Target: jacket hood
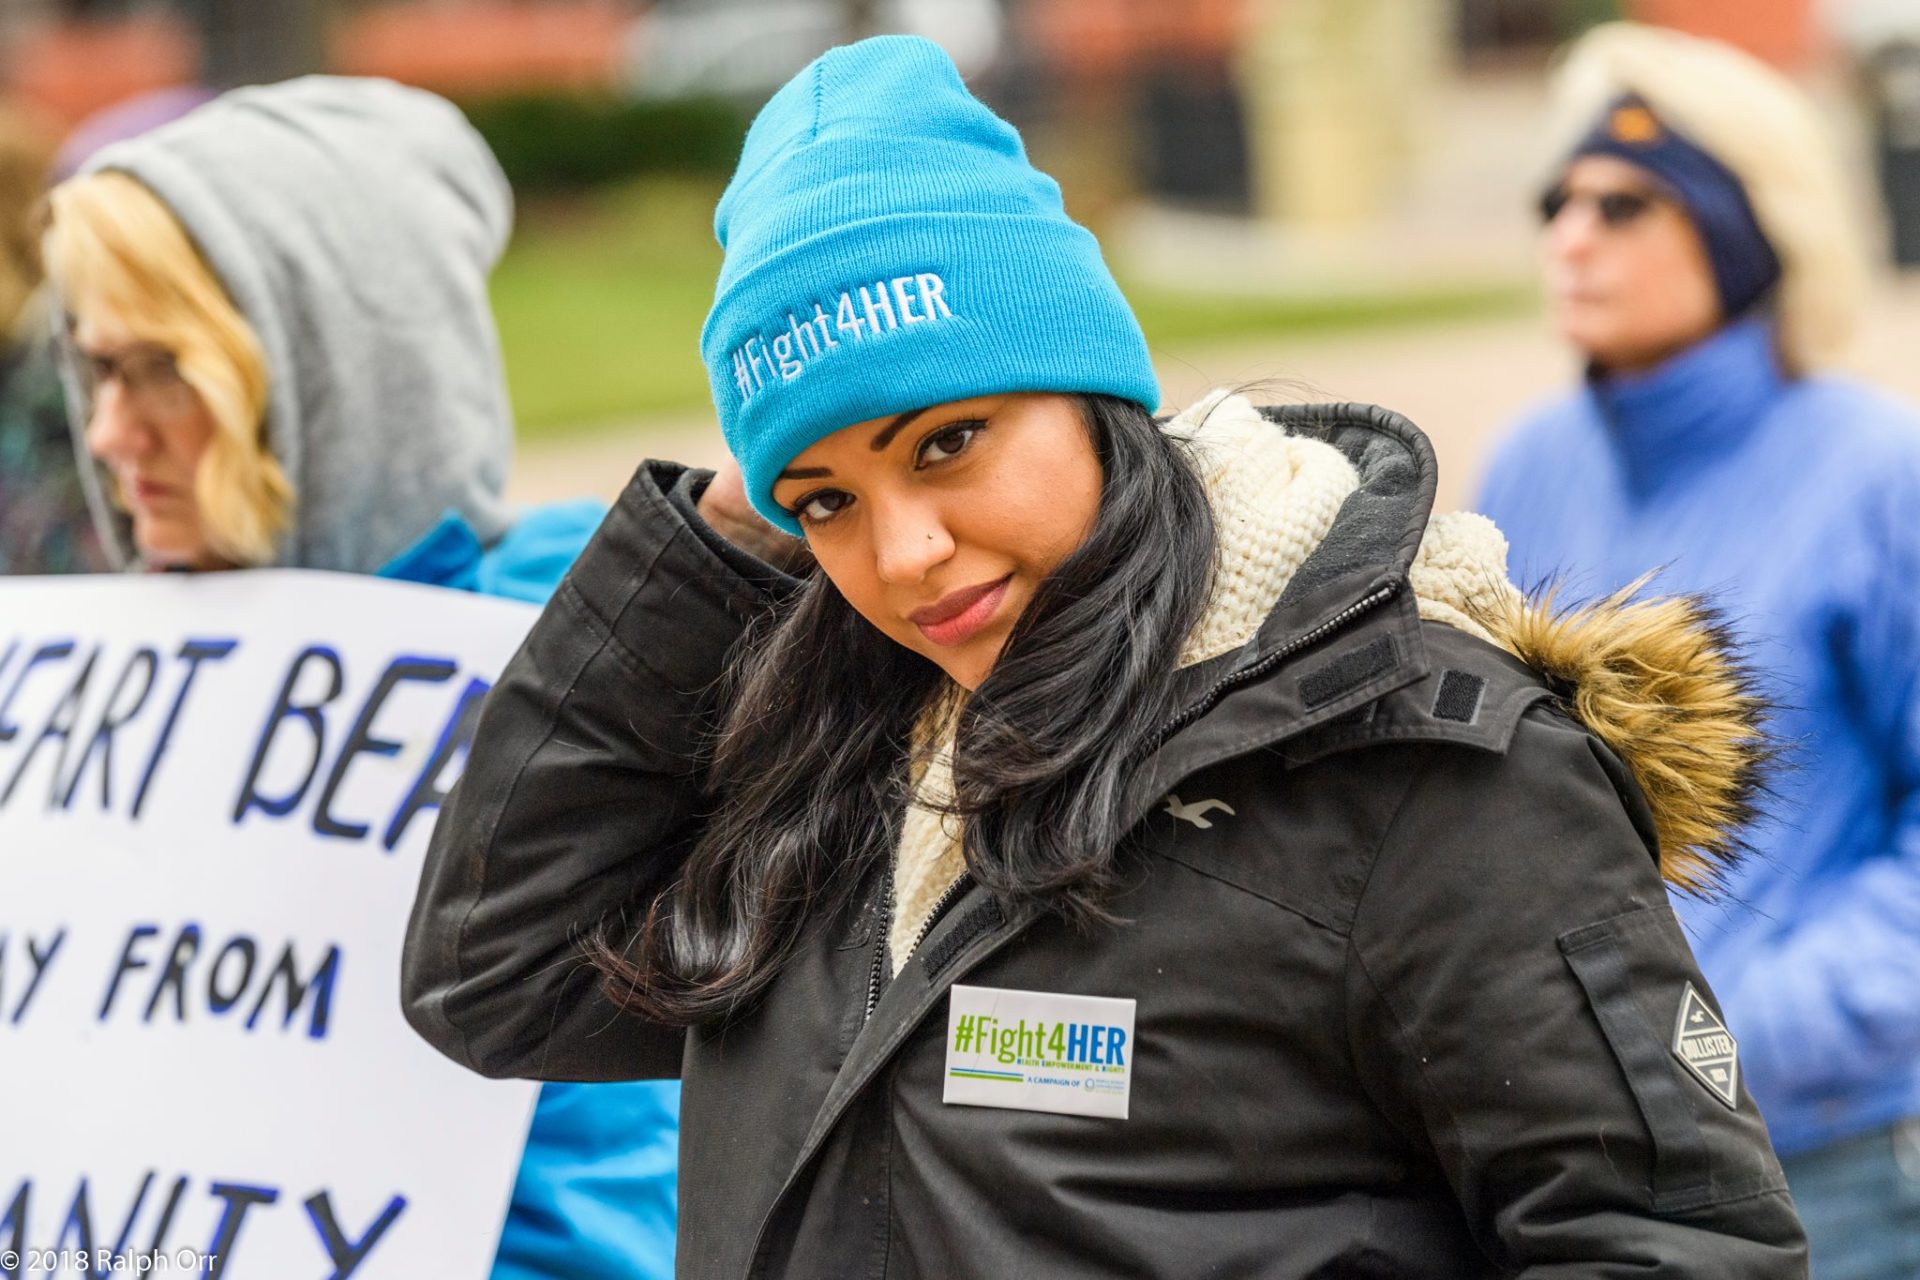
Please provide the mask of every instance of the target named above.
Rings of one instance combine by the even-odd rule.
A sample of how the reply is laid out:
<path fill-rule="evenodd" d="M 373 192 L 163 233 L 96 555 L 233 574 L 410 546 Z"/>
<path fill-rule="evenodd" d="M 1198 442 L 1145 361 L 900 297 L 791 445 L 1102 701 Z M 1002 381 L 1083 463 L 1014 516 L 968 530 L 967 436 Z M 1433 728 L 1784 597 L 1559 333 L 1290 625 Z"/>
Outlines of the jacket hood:
<path fill-rule="evenodd" d="M 1427 439 L 1405 418 L 1370 405 L 1268 407 L 1266 416 L 1290 432 L 1329 443 L 1350 461 L 1359 480 L 1330 529 L 1295 574 L 1249 646 L 1190 671 L 1190 706 L 1163 737 L 1159 757 L 1140 785 L 1149 791 L 1174 775 L 1258 746 L 1280 744 L 1290 760 L 1392 739 L 1448 740 L 1502 752 L 1526 706 L 1547 701 L 1582 723 L 1622 764 L 1647 804 L 1646 824 L 1664 879 L 1681 892 L 1706 893 L 1743 852 L 1742 831 L 1755 816 L 1771 751 L 1762 724 L 1765 706 L 1736 644 L 1702 599 L 1643 595 L 1645 580 L 1607 599 L 1573 610 L 1559 609 L 1550 590 L 1526 596 L 1506 579 L 1506 541 L 1486 518 L 1466 513 L 1430 515 L 1437 470 Z M 1470 671 L 1440 670 L 1423 624 L 1446 623 L 1517 658 L 1509 675 L 1489 660 Z M 1450 686 L 1479 688 L 1469 713 L 1448 705 Z"/>
<path fill-rule="evenodd" d="M 267 441 L 295 489 L 294 521 L 276 551 L 278 565 L 371 573 L 454 510 L 489 544 L 508 524 L 502 494 L 512 441 L 511 417 L 486 281 L 512 227 L 511 191 L 488 148 L 454 106 L 431 94 L 378 80 L 311 76 L 273 86 L 235 90 L 166 127 L 102 150 L 85 168 L 126 172 L 154 192 L 181 222 L 261 341 L 270 375 Z"/>
<path fill-rule="evenodd" d="M 1671 886 L 1692 894 L 1706 894 L 1744 852 L 1741 833 L 1758 817 L 1766 765 L 1774 753 L 1761 726 L 1766 706 L 1730 632 L 1705 601 L 1695 596 L 1642 597 L 1646 578 L 1609 597 L 1572 610 L 1556 609 L 1551 589 L 1529 598 L 1512 593 L 1480 617 L 1496 643 L 1530 667 L 1552 689 L 1555 701 L 1599 738 L 1630 770 L 1649 808 L 1656 831 L 1662 876 Z"/>

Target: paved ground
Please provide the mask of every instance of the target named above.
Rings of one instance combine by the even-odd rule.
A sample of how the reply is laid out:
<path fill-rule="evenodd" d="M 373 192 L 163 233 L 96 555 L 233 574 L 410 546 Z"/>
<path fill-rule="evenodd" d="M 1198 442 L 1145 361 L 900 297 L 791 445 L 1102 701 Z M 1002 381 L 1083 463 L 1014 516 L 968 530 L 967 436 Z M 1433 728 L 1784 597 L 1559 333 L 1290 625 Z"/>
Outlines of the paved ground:
<path fill-rule="evenodd" d="M 1536 317 L 1528 316 L 1308 341 L 1271 342 L 1168 355 L 1160 364 L 1169 404 L 1185 404 L 1213 385 L 1264 382 L 1267 400 L 1358 400 L 1382 404 L 1406 414 L 1432 436 L 1441 464 L 1441 509 L 1467 502 L 1486 451 L 1505 423 L 1524 407 L 1566 385 L 1576 372 L 1574 363 L 1547 334 Z M 651 455 L 710 466 L 723 452 L 717 431 L 704 418 L 616 427 L 524 451 L 516 467 L 515 499 L 532 502 L 586 494 L 612 499 L 640 459 Z M 1857 362 L 1865 374 L 1920 403 L 1920 277 L 1888 283 L 1874 299 Z"/>

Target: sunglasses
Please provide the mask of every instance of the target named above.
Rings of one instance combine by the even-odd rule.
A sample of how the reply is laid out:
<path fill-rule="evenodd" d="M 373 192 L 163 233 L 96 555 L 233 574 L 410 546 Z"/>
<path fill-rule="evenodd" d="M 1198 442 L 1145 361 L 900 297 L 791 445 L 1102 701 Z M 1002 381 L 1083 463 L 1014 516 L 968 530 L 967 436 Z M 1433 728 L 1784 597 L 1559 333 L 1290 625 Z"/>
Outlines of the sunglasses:
<path fill-rule="evenodd" d="M 1551 225 L 1568 205 L 1580 202 L 1592 203 L 1602 224 L 1610 229 L 1618 229 L 1631 225 L 1663 199 L 1655 193 L 1642 190 L 1618 190 L 1575 193 L 1562 183 L 1547 191 L 1540 199 L 1539 210 L 1543 225 Z"/>

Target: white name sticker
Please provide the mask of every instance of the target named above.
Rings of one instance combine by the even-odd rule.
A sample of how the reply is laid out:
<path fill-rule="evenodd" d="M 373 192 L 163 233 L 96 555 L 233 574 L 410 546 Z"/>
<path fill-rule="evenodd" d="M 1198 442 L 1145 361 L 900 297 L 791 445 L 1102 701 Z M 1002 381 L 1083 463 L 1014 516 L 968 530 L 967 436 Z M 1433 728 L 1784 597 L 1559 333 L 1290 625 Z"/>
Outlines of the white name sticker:
<path fill-rule="evenodd" d="M 1127 1119 L 1135 1048 L 1135 1000 L 962 986 L 951 987 L 944 1103 Z"/>

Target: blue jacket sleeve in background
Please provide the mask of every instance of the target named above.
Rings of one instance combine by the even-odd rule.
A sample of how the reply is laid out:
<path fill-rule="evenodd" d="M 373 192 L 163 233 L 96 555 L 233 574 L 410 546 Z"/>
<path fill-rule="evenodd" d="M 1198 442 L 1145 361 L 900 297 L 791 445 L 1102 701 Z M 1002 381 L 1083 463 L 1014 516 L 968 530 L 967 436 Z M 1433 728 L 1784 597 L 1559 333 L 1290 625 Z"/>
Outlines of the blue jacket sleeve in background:
<path fill-rule="evenodd" d="M 1653 370 L 1581 388 L 1528 414 L 1496 451 L 1481 489 L 1481 507 L 1509 537 L 1513 576 L 1525 586 L 1564 574 L 1570 604 L 1660 570 L 1651 590 L 1705 593 L 1752 651 L 1783 747 L 1767 818 L 1747 830 L 1753 853 L 1716 900 L 1673 903 L 1740 1046 L 1741 1069 L 1783 1156 L 1810 1152 L 1920 1113 L 1920 416 L 1909 403 L 1844 376 L 1782 377 L 1767 320 L 1733 324 Z"/>
<path fill-rule="evenodd" d="M 491 1274 L 493 1280 L 668 1280 L 673 1275 L 677 1204 L 678 1082 L 644 1081 L 628 1083 L 542 1085 Z M 380 576 L 544 604 L 605 514 L 603 504 L 579 501 L 527 511 L 491 548 L 483 548 L 470 526 L 450 512 L 435 529 L 381 570 Z"/>
<path fill-rule="evenodd" d="M 593 1084 L 547 1084 L 542 1086 L 494 1266 L 491 1280 L 667 1280 L 673 1273 L 677 1203 L 677 1143 L 680 1091 L 677 1081 Z"/>
<path fill-rule="evenodd" d="M 1720 993 L 1729 1023 L 1741 1030 L 1749 1084 L 1763 1096 L 1830 1095 L 1873 1083 L 1920 1060 L 1920 467 L 1902 458 L 1876 469 L 1875 481 L 1859 498 L 1854 534 L 1828 558 L 1837 600 L 1826 634 L 1845 703 L 1885 775 L 1887 826 L 1881 842 L 1853 865 L 1820 870 L 1803 884 L 1807 911 L 1785 922 Z"/>

